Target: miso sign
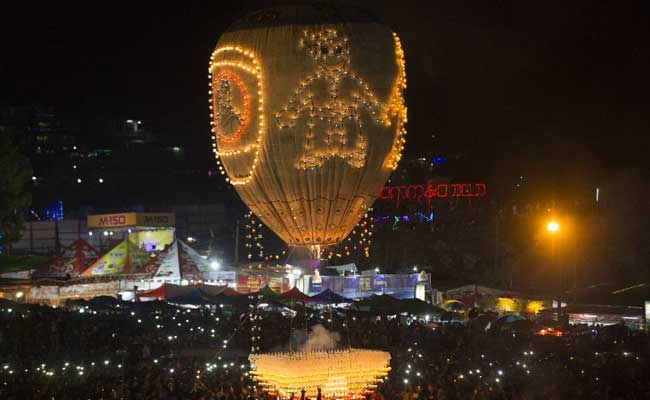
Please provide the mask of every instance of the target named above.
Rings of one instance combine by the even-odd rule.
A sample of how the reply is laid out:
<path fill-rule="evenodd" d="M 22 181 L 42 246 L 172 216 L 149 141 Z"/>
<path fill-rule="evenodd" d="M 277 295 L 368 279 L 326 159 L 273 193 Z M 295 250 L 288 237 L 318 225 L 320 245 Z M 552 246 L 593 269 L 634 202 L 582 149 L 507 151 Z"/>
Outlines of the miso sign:
<path fill-rule="evenodd" d="M 175 226 L 175 214 L 169 213 L 137 213 L 136 216 L 136 221 L 138 226 L 146 226 L 150 227 L 157 226 Z"/>
<path fill-rule="evenodd" d="M 88 229 L 98 228 L 110 228 L 131 227 L 136 225 L 136 213 L 117 213 L 115 214 L 89 215 L 87 219 Z"/>
<path fill-rule="evenodd" d="M 89 215 L 87 219 L 88 229 L 121 228 L 141 226 L 144 227 L 170 227 L 175 226 L 175 214 L 171 213 L 137 213 L 130 212 L 126 213 L 107 214 L 97 215 Z"/>

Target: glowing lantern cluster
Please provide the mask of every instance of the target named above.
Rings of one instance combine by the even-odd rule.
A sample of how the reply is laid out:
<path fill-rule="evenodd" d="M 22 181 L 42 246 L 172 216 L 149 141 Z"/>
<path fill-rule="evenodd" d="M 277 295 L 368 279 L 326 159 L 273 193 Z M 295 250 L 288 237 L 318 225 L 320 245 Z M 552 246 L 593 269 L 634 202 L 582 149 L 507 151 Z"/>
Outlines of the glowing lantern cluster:
<path fill-rule="evenodd" d="M 298 397 L 303 389 L 306 393 L 306 397 L 315 398 L 320 387 L 323 399 L 348 399 L 361 398 L 376 387 L 377 382 L 385 377 L 389 371 L 390 354 L 382 351 L 354 349 L 308 352 L 293 352 L 266 354 L 251 354 L 250 359 L 253 369 L 251 373 L 258 381 L 265 390 L 278 394 L 284 398 L 292 393 Z"/>
<path fill-rule="evenodd" d="M 400 159 L 405 140 L 406 108 L 403 93 L 406 87 L 404 51 L 397 35 L 359 10 L 343 9 L 333 12 L 311 5 L 265 9 L 239 20 L 222 35 L 209 61 L 210 113 L 213 136 L 213 146 L 219 169 L 235 187 L 242 199 L 254 214 L 288 244 L 295 246 L 335 245 L 345 239 L 375 200 L 379 190 Z"/>

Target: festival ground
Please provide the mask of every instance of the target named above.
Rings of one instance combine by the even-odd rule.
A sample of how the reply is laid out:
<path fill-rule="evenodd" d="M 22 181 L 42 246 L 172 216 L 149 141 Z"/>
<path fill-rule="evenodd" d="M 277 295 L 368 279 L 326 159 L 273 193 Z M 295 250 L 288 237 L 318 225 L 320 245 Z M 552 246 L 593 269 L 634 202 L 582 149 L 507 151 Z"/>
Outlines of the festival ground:
<path fill-rule="evenodd" d="M 0 313 L 0 399 L 63 399 L 67 398 L 142 399 L 265 399 L 271 396 L 260 391 L 251 378 L 247 356 L 251 347 L 250 321 L 246 313 L 229 307 L 183 309 L 163 302 L 105 304 L 81 301 L 69 303 L 65 309 L 3 302 Z M 259 310 L 259 352 L 285 350 L 290 342 L 297 343 L 305 339 L 305 320 L 309 328 L 319 324 L 340 335 L 339 348 L 354 347 L 390 351 L 392 372 L 370 397 L 378 399 L 496 399 L 577 398 L 605 399 L 618 398 L 641 399 L 650 396 L 650 385 L 646 378 L 650 372 L 650 342 L 646 333 L 631 331 L 619 325 L 602 328 L 572 327 L 561 336 L 539 335 L 538 327 L 530 324 L 494 324 L 487 330 L 474 322 L 463 325 L 432 325 L 401 315 L 390 317 L 351 311 L 324 312 L 308 309 L 295 315 Z"/>

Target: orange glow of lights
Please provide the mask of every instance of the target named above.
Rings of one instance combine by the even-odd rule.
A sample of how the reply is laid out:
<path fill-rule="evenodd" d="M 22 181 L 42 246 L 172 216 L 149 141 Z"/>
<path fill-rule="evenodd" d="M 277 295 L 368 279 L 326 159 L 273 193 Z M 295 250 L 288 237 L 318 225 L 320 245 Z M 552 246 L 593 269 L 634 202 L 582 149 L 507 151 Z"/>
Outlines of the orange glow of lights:
<path fill-rule="evenodd" d="M 548 221 L 547 228 L 546 226 L 548 232 L 553 233 L 557 233 L 560 229 L 560 228 L 559 224 L 555 221 L 550 221 L 549 223 Z"/>
<path fill-rule="evenodd" d="M 382 351 L 359 349 L 346 349 L 346 350 L 305 352 L 292 352 L 265 354 L 251 354 L 250 358 L 253 369 L 251 373 L 266 391 L 278 394 L 284 398 L 291 393 L 300 393 L 304 388 L 307 397 L 316 399 L 318 388 L 322 388 L 322 399 L 361 399 L 375 388 L 377 383 L 385 377 L 389 371 L 390 354 Z"/>
<path fill-rule="evenodd" d="M 404 92 L 407 86 L 405 60 L 404 52 L 402 48 L 400 39 L 396 33 L 393 33 L 395 48 L 395 54 L 398 71 L 398 75 L 391 90 L 391 94 L 387 103 L 388 111 L 388 115 L 383 117 L 388 121 L 387 116 L 397 116 L 397 131 L 392 148 L 385 162 L 385 167 L 395 170 L 401 158 L 406 138 L 407 109 L 404 99 Z"/>
<path fill-rule="evenodd" d="M 517 307 L 516 300 L 512 298 L 500 297 L 499 296 L 497 303 L 497 307 L 500 311 L 505 312 L 512 312 L 517 311 Z"/>
<path fill-rule="evenodd" d="M 538 335 L 545 336 L 554 336 L 559 337 L 563 336 L 563 332 L 552 328 L 542 328 L 538 333 Z"/>
<path fill-rule="evenodd" d="M 544 309 L 544 305 L 542 301 L 536 300 L 532 300 L 527 303 L 526 308 L 526 312 L 533 314 L 537 314 L 540 311 Z"/>

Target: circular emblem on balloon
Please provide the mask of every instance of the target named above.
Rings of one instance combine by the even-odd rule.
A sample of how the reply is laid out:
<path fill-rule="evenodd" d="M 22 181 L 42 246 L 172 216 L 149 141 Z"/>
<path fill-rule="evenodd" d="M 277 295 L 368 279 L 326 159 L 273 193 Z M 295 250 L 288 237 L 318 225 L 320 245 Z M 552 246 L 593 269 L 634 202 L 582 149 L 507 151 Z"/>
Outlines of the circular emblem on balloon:
<path fill-rule="evenodd" d="M 264 90 L 263 86 L 261 66 L 257 58 L 250 52 L 237 46 L 221 46 L 212 55 L 210 67 L 211 80 L 210 87 L 210 104 L 213 145 L 213 149 L 219 160 L 219 167 L 221 172 L 228 175 L 230 181 L 235 185 L 249 184 L 258 161 L 260 143 L 266 129 L 263 96 Z"/>
<path fill-rule="evenodd" d="M 219 141 L 228 144 L 237 143 L 247 127 L 249 123 L 250 104 L 248 91 L 243 82 L 234 73 L 227 71 L 223 71 L 218 74 L 214 80 L 212 89 L 214 98 L 213 107 L 216 111 L 214 114 L 214 120 L 215 132 Z"/>

